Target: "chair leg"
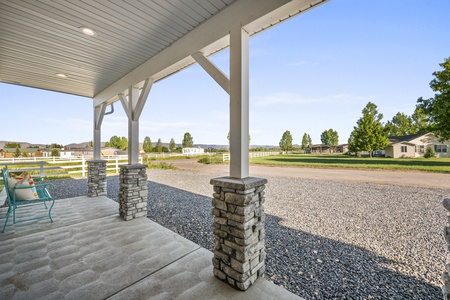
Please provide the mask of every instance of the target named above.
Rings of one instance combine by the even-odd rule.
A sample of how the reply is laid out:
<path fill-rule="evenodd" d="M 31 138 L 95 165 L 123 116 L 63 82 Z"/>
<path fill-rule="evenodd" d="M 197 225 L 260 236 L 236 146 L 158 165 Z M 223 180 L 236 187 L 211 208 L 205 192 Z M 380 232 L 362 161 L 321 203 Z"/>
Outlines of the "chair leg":
<path fill-rule="evenodd" d="M 2 233 L 6 233 L 5 232 L 7 224 L 11 211 L 11 207 L 9 205 L 8 210 L 6 215 L 6 219 L 2 230 Z"/>
<path fill-rule="evenodd" d="M 49 218 L 51 221 L 52 224 L 53 222 L 53 220 L 51 216 L 51 211 L 55 203 L 55 200 L 54 199 L 50 200 L 52 201 L 52 203 L 49 210 Z"/>
<path fill-rule="evenodd" d="M 16 209 L 17 207 L 15 203 L 13 205 L 13 224 L 16 224 Z"/>

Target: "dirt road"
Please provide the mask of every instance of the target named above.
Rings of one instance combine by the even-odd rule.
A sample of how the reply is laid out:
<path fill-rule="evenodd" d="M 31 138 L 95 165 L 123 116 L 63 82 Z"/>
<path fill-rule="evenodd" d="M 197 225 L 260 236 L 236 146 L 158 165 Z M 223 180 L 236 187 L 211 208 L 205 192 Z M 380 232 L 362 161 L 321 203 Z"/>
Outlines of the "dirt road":
<path fill-rule="evenodd" d="M 323 168 L 284 167 L 279 167 L 255 165 L 250 165 L 250 176 L 261 177 L 275 176 L 278 177 L 304 178 L 322 180 L 329 180 L 343 182 L 363 182 L 392 185 L 410 186 L 436 188 L 450 189 L 450 174 L 432 173 L 425 172 L 370 170 L 340 169 L 334 168 L 327 169 Z M 212 164 L 208 165 L 198 163 L 196 159 L 188 159 L 184 160 L 180 160 L 166 161 L 180 169 L 185 170 L 202 173 L 220 174 L 224 176 L 229 175 L 229 165 Z"/>

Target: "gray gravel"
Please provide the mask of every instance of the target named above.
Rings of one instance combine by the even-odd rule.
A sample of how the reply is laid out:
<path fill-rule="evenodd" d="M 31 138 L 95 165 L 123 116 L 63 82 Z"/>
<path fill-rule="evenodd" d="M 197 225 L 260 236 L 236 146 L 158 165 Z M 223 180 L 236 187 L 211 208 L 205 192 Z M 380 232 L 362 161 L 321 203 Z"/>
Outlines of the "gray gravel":
<path fill-rule="evenodd" d="M 266 278 L 307 299 L 442 299 L 440 276 L 444 268 L 446 244 L 441 235 L 446 224 L 446 213 L 441 203 L 444 197 L 450 197 L 450 190 L 358 183 L 345 183 L 328 181 L 275 177 L 270 179 L 266 189 L 266 245 L 267 251 Z M 149 170 L 149 218 L 208 249 L 212 249 L 212 217 L 210 213 L 212 189 L 208 180 L 222 174 L 203 174 L 179 170 Z M 66 179 L 57 183 L 58 189 L 53 192 L 56 199 L 86 195 L 87 180 Z M 108 197 L 117 201 L 119 184 L 117 175 L 108 178 Z"/>

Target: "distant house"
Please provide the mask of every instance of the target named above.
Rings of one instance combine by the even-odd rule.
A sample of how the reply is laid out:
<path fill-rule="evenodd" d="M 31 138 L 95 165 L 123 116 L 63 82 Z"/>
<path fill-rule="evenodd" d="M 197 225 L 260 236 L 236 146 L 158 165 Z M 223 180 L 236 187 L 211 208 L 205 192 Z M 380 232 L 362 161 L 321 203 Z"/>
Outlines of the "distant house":
<path fill-rule="evenodd" d="M 387 138 L 389 142 L 385 150 L 385 156 L 395 158 L 408 157 L 412 158 L 419 157 L 423 156 L 427 148 L 430 147 L 435 151 L 437 157 L 450 157 L 448 150 L 449 150 L 450 141 L 439 142 L 438 138 L 435 134 L 431 133 L 423 133 L 421 134 L 417 134 L 401 136 L 392 136 Z"/>
<path fill-rule="evenodd" d="M 60 155 L 58 156 L 61 158 L 69 158 L 73 156 L 73 152 L 70 150 L 57 149 Z M 50 157 L 52 156 L 52 152 L 51 150 L 48 150 L 44 151 L 42 156 L 45 157 Z"/>
<path fill-rule="evenodd" d="M 330 153 L 334 152 L 339 153 L 344 153 L 348 152 L 348 144 L 341 144 L 336 147 L 335 151 L 330 147 L 326 145 L 322 144 L 312 144 L 308 146 L 305 152 L 308 153 Z"/>
<path fill-rule="evenodd" d="M 34 157 L 42 157 L 42 153 L 43 151 L 42 149 L 34 148 L 20 148 L 19 151 L 20 149 L 21 156 Z M 4 148 L 1 150 L 0 157 L 9 158 L 13 158 L 16 150 L 16 148 Z M 22 155 L 25 153 L 27 155 Z"/>
<path fill-rule="evenodd" d="M 205 152 L 205 150 L 206 149 L 198 147 L 200 148 L 187 147 L 182 149 L 182 154 L 185 155 L 193 155 L 204 154 Z"/>
<path fill-rule="evenodd" d="M 336 152 L 341 153 L 347 153 L 348 151 L 348 144 L 341 144 L 337 146 L 336 151 Z"/>

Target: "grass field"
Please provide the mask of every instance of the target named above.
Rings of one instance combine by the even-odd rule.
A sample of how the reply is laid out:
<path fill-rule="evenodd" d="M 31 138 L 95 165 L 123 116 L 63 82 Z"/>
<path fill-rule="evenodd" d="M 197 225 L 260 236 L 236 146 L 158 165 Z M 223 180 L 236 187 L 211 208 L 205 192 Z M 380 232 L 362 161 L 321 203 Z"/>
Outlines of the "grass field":
<path fill-rule="evenodd" d="M 335 155 L 325 154 L 321 155 L 299 154 L 297 155 L 282 155 L 254 158 L 249 161 L 253 164 L 271 165 L 282 166 L 307 167 L 328 168 L 346 168 L 369 169 L 397 170 L 410 171 L 420 171 L 446 173 L 450 173 L 450 158 L 401 158 L 397 159 L 380 157 L 371 158 L 367 157 L 361 158 L 344 155 Z"/>

